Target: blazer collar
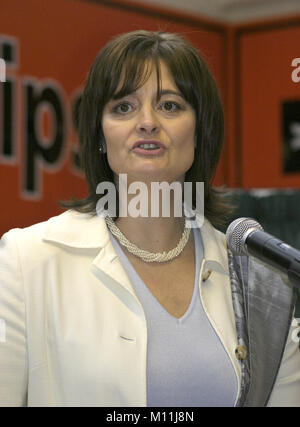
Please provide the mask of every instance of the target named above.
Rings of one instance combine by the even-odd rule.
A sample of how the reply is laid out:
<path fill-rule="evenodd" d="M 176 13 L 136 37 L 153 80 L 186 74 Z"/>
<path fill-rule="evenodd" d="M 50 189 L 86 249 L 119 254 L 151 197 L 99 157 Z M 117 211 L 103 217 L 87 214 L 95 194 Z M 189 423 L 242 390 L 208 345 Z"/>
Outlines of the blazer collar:
<path fill-rule="evenodd" d="M 43 240 L 75 248 L 89 249 L 96 248 L 102 248 L 106 246 L 109 241 L 109 234 L 104 219 L 97 215 L 85 214 L 77 212 L 73 210 L 69 210 L 57 216 L 51 218 L 47 221 L 43 235 Z"/>
<path fill-rule="evenodd" d="M 57 216 L 50 218 L 46 223 L 43 235 L 43 240 L 75 248 L 88 249 L 105 249 L 104 252 L 111 258 L 116 258 L 117 256 L 111 243 L 109 233 L 104 218 L 97 215 L 85 214 L 77 212 L 73 210 L 69 210 Z M 202 225 L 199 221 L 204 248 L 204 255 L 207 267 L 222 273 L 228 274 L 228 269 L 225 236 L 214 228 L 206 218 Z"/>

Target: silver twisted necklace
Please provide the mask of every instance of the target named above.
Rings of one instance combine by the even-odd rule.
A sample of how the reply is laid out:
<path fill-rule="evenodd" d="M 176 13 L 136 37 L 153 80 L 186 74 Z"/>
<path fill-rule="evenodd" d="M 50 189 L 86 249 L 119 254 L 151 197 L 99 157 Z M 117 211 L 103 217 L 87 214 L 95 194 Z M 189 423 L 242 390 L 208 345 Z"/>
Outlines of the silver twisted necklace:
<path fill-rule="evenodd" d="M 161 253 L 152 253 L 139 248 L 134 244 L 128 240 L 120 230 L 112 219 L 108 216 L 105 217 L 107 226 L 108 226 L 112 234 L 117 237 L 121 245 L 127 248 L 128 251 L 141 259 L 146 262 L 166 262 L 175 258 L 182 252 L 188 241 L 191 229 L 192 228 L 186 227 L 187 223 L 185 218 L 185 226 L 181 238 L 179 242 L 175 248 L 167 252 L 165 251 Z"/>

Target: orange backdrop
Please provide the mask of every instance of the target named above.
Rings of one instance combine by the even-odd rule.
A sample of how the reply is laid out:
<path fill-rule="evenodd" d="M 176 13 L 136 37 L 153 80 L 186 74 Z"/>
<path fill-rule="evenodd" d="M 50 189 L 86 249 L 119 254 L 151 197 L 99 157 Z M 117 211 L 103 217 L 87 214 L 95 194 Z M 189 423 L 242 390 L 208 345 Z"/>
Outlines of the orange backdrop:
<path fill-rule="evenodd" d="M 232 96 L 235 102 L 234 134 L 231 139 L 232 149 L 235 149 L 234 170 L 235 175 L 232 179 L 233 183 L 243 188 L 263 187 L 280 188 L 300 188 L 300 164 L 297 172 L 288 173 L 284 171 L 283 117 L 282 106 L 284 102 L 300 101 L 300 82 L 293 81 L 292 73 L 295 69 L 292 65 L 292 60 L 296 57 L 300 58 L 300 17 L 276 20 L 237 27 L 234 34 L 234 51 L 235 81 Z M 300 124 L 300 107 L 295 113 L 295 120 Z M 297 156 L 296 151 L 292 155 Z"/>
<path fill-rule="evenodd" d="M 6 58 L 6 83 L 1 83 L 0 102 L 0 133 L 1 137 L 0 152 L 0 194 L 2 207 L 0 217 L 0 235 L 12 227 L 22 227 L 48 218 L 62 211 L 56 200 L 85 196 L 87 189 L 83 177 L 75 162 L 78 143 L 72 116 L 72 108 L 83 87 L 88 70 L 94 58 L 103 45 L 114 35 L 138 29 L 155 30 L 161 29 L 186 34 L 192 42 L 202 50 L 210 65 L 221 88 L 226 87 L 223 73 L 225 54 L 225 28 L 211 21 L 196 20 L 189 16 L 171 14 L 161 9 L 137 7 L 133 4 L 122 2 L 87 2 L 76 0 L 54 0 L 50 2 L 9 0 L 0 4 L 1 27 L 0 34 L 1 57 Z M 218 172 L 219 182 L 224 181 L 224 171 L 221 164 Z"/>

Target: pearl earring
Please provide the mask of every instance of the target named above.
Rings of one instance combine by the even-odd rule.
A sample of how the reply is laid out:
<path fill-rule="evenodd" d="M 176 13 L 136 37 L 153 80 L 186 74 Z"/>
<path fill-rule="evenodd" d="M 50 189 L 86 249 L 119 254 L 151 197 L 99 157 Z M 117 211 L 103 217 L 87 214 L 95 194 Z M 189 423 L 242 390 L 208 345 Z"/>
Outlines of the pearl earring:
<path fill-rule="evenodd" d="M 106 153 L 106 144 L 104 140 L 100 142 L 99 148 L 99 152 L 102 154 Z"/>

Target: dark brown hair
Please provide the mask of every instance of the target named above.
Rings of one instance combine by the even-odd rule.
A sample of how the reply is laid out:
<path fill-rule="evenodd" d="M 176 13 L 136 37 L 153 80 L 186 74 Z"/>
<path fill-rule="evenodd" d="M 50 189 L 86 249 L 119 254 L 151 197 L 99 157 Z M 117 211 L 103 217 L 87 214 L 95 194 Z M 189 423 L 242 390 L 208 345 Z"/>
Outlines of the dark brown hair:
<path fill-rule="evenodd" d="M 113 173 L 107 161 L 107 155 L 99 153 L 99 146 L 105 142 L 101 124 L 101 119 L 103 110 L 108 101 L 124 97 L 140 88 L 147 80 L 154 64 L 156 70 L 158 86 L 157 98 L 160 99 L 160 72 L 159 61 L 163 60 L 174 79 L 176 85 L 183 96 L 196 112 L 196 145 L 194 161 L 190 169 L 186 172 L 185 181 L 193 183 L 193 208 L 195 204 L 195 194 L 196 182 L 204 182 L 205 193 L 204 206 L 205 217 L 211 221 L 214 226 L 221 225 L 232 212 L 232 207 L 224 189 L 212 187 L 212 183 L 220 156 L 224 137 L 224 115 L 219 93 L 216 83 L 204 60 L 193 46 L 180 35 L 160 31 L 154 32 L 139 30 L 120 35 L 104 46 L 95 59 L 89 72 L 82 96 L 78 113 L 78 129 L 81 146 L 81 160 L 89 188 L 89 193 L 87 197 L 80 200 L 76 199 L 66 202 L 61 202 L 62 206 L 75 209 L 80 212 L 96 214 L 96 205 L 101 195 L 96 194 L 96 187 L 100 182 L 109 181 L 113 183 Z M 115 93 L 122 80 L 123 86 Z"/>

